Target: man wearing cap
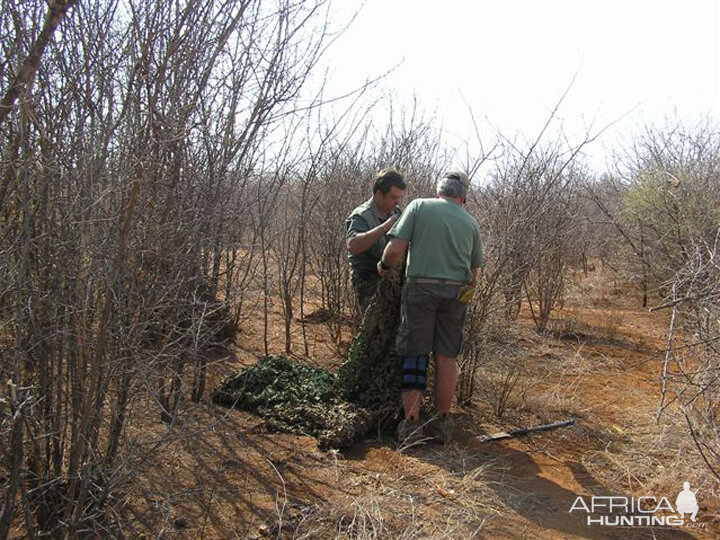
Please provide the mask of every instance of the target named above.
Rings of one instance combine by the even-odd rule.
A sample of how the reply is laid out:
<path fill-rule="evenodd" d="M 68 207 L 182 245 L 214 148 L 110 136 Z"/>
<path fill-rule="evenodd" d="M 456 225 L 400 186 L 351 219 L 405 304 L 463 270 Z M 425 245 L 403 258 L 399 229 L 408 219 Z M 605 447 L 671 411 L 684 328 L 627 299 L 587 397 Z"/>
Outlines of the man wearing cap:
<path fill-rule="evenodd" d="M 409 250 L 406 272 L 407 278 L 402 292 L 401 321 L 396 341 L 397 352 L 402 358 L 402 393 L 405 418 L 398 427 L 398 436 L 401 441 L 416 441 L 422 436 L 419 417 L 422 394 L 426 387 L 426 372 L 431 351 L 435 360 L 435 401 L 438 415 L 429 427 L 430 434 L 447 443 L 452 436 L 453 422 L 449 413 L 454 396 L 457 377 L 456 358 L 461 351 L 467 305 L 473 298 L 479 269 L 483 264 L 479 224 L 464 207 L 470 182 L 466 174 L 459 171 L 449 171 L 438 181 L 437 198 L 413 200 L 389 232 L 390 239 L 378 264 L 378 274 L 382 276 L 391 268 L 401 263 L 405 252 Z"/>
<path fill-rule="evenodd" d="M 377 265 L 387 242 L 386 235 L 401 213 L 398 207 L 405 192 L 406 186 L 403 175 L 393 167 L 380 170 L 376 175 L 371 198 L 353 210 L 346 221 L 346 243 L 352 275 L 352 281 L 361 317 L 364 312 L 376 290 L 378 281 Z"/>

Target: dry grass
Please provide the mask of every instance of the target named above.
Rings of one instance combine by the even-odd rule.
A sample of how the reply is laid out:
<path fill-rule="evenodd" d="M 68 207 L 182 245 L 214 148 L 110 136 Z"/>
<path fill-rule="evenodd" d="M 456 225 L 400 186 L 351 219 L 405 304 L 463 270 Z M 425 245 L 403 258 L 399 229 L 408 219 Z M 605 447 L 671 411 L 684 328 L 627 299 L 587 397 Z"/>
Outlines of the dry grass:
<path fill-rule="evenodd" d="M 412 455 L 395 454 L 379 470 L 358 476 L 353 468 L 340 459 L 336 464 L 338 477 L 351 478 L 348 487 L 357 491 L 341 498 L 308 508 L 294 525 L 292 537 L 299 539 L 324 538 L 362 540 L 384 538 L 412 539 L 417 538 L 485 538 L 485 524 L 501 513 L 501 506 L 485 483 L 486 464 L 468 468 L 467 464 L 477 461 L 460 449 L 423 446 L 414 450 Z"/>
<path fill-rule="evenodd" d="M 594 311 L 589 314 L 585 313 L 585 319 L 581 319 L 579 314 L 573 309 L 563 313 L 564 317 L 551 320 L 548 326 L 548 333 L 559 339 L 568 340 L 574 340 L 580 343 L 590 341 L 602 341 L 610 343 L 621 343 L 625 338 L 621 331 L 624 320 L 623 312 L 604 309 Z"/>
<path fill-rule="evenodd" d="M 698 521 L 708 524 L 717 534 L 720 521 L 720 484 L 702 464 L 694 446 L 679 418 L 668 418 L 660 424 L 655 424 L 651 421 L 641 424 L 637 422 L 620 427 L 615 425 L 605 434 L 606 446 L 602 448 L 587 452 L 582 457 L 581 464 L 606 487 L 603 494 L 616 494 L 639 497 L 644 496 L 665 497 L 674 505 L 676 496 L 682 489 L 684 482 L 689 482 L 693 491 L 698 489 L 697 498 L 699 506 Z M 648 418 L 638 413 L 636 419 Z"/>
<path fill-rule="evenodd" d="M 580 395 L 585 376 L 577 375 L 573 378 L 565 378 L 545 388 L 538 392 L 526 393 L 522 403 L 522 409 L 548 422 L 555 420 L 559 417 L 566 418 L 582 418 L 587 417 L 592 413 L 592 409 L 585 403 Z"/>
<path fill-rule="evenodd" d="M 582 486 L 591 493 L 666 497 L 673 503 L 685 480 L 695 489 L 706 481 L 698 495 L 703 521 L 720 522 L 720 485 L 712 476 L 700 458 L 680 414 L 669 411 L 658 425 L 654 420 L 659 394 L 659 376 L 665 325 L 662 314 L 650 314 L 630 299 L 621 286 L 602 288 L 603 280 L 591 275 L 586 281 L 577 280 L 571 299 L 552 322 L 548 332 L 539 336 L 525 319 L 511 340 L 505 331 L 489 355 L 478 383 L 483 396 L 476 403 L 479 410 L 478 421 L 493 424 L 492 417 L 481 412 L 491 410 L 495 401 L 492 385 L 502 384 L 508 363 L 519 357 L 524 359 L 524 371 L 517 387 L 524 390 L 508 401 L 508 410 L 502 426 L 532 425 L 568 418 L 579 420 L 575 427 L 551 435 L 524 439 L 522 443 L 535 452 L 579 471 Z M 511 482 L 505 502 L 513 507 Z M 526 493 L 515 494 L 520 500 Z"/>

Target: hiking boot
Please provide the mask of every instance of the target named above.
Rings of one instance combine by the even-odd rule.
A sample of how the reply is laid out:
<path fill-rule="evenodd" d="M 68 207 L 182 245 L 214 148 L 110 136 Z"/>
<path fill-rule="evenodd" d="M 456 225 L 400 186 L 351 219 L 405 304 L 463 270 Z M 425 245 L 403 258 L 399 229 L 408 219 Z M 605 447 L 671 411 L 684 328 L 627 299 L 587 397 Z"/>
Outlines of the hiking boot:
<path fill-rule="evenodd" d="M 435 440 L 446 444 L 452 441 L 453 434 L 455 425 L 454 420 L 450 415 L 443 415 L 434 418 L 427 427 L 427 434 Z"/>
<path fill-rule="evenodd" d="M 423 437 L 423 432 L 422 427 L 419 421 L 415 421 L 410 418 L 404 418 L 399 424 L 397 428 L 397 438 L 399 443 L 406 446 L 412 446 L 422 441 Z"/>

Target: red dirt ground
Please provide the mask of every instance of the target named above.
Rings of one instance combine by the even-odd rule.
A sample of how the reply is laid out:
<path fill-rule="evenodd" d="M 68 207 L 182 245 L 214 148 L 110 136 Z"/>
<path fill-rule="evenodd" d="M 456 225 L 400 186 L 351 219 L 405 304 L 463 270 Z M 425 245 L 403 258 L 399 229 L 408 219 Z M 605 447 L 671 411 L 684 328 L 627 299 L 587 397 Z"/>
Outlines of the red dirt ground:
<path fill-rule="evenodd" d="M 453 410 L 459 430 L 450 446 L 427 444 L 414 448 L 401 448 L 388 436 L 375 436 L 344 453 L 319 450 L 314 438 L 269 432 L 261 417 L 204 403 L 186 407 L 175 425 L 162 424 L 151 403 L 136 413 L 135 432 L 127 435 L 138 443 L 128 465 L 136 472 L 126 484 L 119 486 L 116 510 L 127 526 L 114 534 L 135 538 L 500 538 L 720 538 L 718 486 L 702 468 L 676 419 L 669 413 L 658 426 L 654 421 L 659 395 L 659 377 L 663 356 L 666 316 L 633 306 L 635 292 L 625 289 L 608 293 L 599 277 L 580 278 L 570 296 L 584 300 L 567 303 L 555 317 L 567 330 L 569 320 L 579 338 L 536 334 L 528 314 L 523 311 L 518 326 L 520 352 L 527 361 L 523 394 L 501 420 L 495 417 L 481 385 L 472 408 Z M 685 479 L 695 488 L 704 478 L 709 480 L 698 493 L 702 529 L 621 528 L 587 524 L 583 512 L 568 512 L 578 495 L 665 496 L 673 503 Z M 212 365 L 213 379 L 256 361 L 262 354 L 262 318 L 244 320 L 236 348 Z M 477 436 L 519 426 L 569 418 L 577 418 L 576 426 L 520 439 L 481 444 Z M 336 366 L 338 362 L 320 324 L 309 325 L 312 363 Z M 279 313 L 273 308 L 272 353 L 281 353 L 284 345 Z M 294 350 L 302 350 L 296 328 Z"/>

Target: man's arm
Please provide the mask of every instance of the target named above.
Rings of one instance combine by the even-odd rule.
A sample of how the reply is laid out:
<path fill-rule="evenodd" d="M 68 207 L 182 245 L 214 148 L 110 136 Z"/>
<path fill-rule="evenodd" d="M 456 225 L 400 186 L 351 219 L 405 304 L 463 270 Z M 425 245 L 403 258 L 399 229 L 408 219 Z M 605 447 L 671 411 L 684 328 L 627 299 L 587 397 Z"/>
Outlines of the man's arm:
<path fill-rule="evenodd" d="M 402 261 L 408 246 L 409 242 L 405 240 L 396 237 L 392 237 L 386 246 L 382 256 L 378 264 L 378 272 L 380 276 L 384 276 L 387 271 L 391 268 L 398 265 Z"/>
<path fill-rule="evenodd" d="M 393 215 L 380 225 L 368 231 L 356 234 L 347 240 L 347 249 L 351 254 L 356 255 L 365 252 L 378 242 L 390 229 L 398 218 L 398 215 Z"/>
<path fill-rule="evenodd" d="M 469 285 L 473 287 L 476 287 L 478 283 L 479 268 L 471 268 L 471 281 Z"/>

